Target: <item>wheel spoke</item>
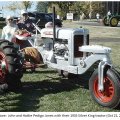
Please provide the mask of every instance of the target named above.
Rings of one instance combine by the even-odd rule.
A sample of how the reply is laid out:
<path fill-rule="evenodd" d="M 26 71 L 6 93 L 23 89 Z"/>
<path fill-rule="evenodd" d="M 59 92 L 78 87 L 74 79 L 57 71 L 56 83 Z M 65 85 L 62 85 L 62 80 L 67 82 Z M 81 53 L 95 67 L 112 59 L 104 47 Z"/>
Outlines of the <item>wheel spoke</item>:
<path fill-rule="evenodd" d="M 107 102 L 111 101 L 114 95 L 114 89 L 112 81 L 107 77 L 105 77 L 104 82 L 104 91 L 99 91 L 98 88 L 98 79 L 96 79 L 96 81 L 94 85 L 94 88 L 95 96 L 101 100 L 103 102 Z"/>

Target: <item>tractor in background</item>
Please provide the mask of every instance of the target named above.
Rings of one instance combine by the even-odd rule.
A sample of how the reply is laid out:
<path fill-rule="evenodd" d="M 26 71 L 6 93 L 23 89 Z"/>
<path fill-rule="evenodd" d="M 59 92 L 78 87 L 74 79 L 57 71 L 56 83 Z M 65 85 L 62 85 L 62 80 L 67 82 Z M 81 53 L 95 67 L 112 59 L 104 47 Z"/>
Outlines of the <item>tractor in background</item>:
<path fill-rule="evenodd" d="M 116 14 L 118 15 L 108 15 L 110 16 L 106 15 L 103 19 L 103 24 L 106 26 L 116 27 L 118 24 L 120 20 L 120 15 Z"/>

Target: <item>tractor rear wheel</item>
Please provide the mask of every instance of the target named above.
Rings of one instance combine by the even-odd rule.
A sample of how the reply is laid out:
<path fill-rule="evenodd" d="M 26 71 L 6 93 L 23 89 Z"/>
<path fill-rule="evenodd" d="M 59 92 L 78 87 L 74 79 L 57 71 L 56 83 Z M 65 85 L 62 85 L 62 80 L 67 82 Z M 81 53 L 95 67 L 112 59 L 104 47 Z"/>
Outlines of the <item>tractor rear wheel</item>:
<path fill-rule="evenodd" d="M 18 52 L 18 51 L 14 44 L 6 40 L 0 40 L 0 91 L 4 91 L 8 89 L 11 90 L 16 90 L 20 88 L 21 86 L 21 80 L 20 80 L 23 75 L 22 68 L 22 64 L 21 60 L 22 58 Z"/>
<path fill-rule="evenodd" d="M 111 19 L 110 17 L 110 26 L 112 27 L 116 27 L 118 24 L 118 19 L 116 17 L 112 17 Z"/>
<path fill-rule="evenodd" d="M 103 23 L 105 26 L 109 26 L 108 19 L 107 21 L 107 17 L 106 15 L 103 19 Z"/>
<path fill-rule="evenodd" d="M 104 75 L 104 90 L 102 91 L 98 90 L 98 69 L 94 72 L 89 81 L 89 87 L 90 93 L 93 99 L 99 104 L 105 107 L 114 108 L 115 108 L 119 105 L 120 101 L 120 76 L 115 70 L 111 69 L 110 70 L 109 68 L 104 71 L 105 72 Z"/>

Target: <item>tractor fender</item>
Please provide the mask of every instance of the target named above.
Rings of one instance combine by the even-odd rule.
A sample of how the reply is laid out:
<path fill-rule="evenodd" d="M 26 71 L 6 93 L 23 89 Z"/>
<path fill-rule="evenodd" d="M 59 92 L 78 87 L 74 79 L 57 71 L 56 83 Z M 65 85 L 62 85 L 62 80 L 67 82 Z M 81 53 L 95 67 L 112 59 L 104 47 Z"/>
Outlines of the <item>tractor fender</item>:
<path fill-rule="evenodd" d="M 104 87 L 103 83 L 104 77 L 105 71 L 104 73 L 105 69 L 111 68 L 112 66 L 112 64 L 111 64 L 106 61 L 101 61 L 98 66 L 98 88 L 100 91 L 104 91 Z"/>

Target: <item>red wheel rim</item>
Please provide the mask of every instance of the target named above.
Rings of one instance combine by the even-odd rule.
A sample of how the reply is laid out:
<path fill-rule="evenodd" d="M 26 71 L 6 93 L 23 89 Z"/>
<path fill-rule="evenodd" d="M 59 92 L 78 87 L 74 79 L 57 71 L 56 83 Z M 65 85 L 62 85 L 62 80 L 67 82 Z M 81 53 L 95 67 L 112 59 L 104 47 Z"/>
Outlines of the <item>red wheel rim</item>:
<path fill-rule="evenodd" d="M 5 75 L 8 69 L 8 67 L 5 55 L 0 51 L 0 84 L 3 83 L 5 83 Z M 2 66 L 2 62 L 4 62 L 6 66 L 5 71 L 3 71 Z"/>
<path fill-rule="evenodd" d="M 105 77 L 104 78 L 104 91 L 102 91 L 98 90 L 98 78 L 95 79 L 94 86 L 94 93 L 97 98 L 102 102 L 106 103 L 111 101 L 113 99 L 115 91 L 113 83 L 110 79 L 111 78 Z"/>

